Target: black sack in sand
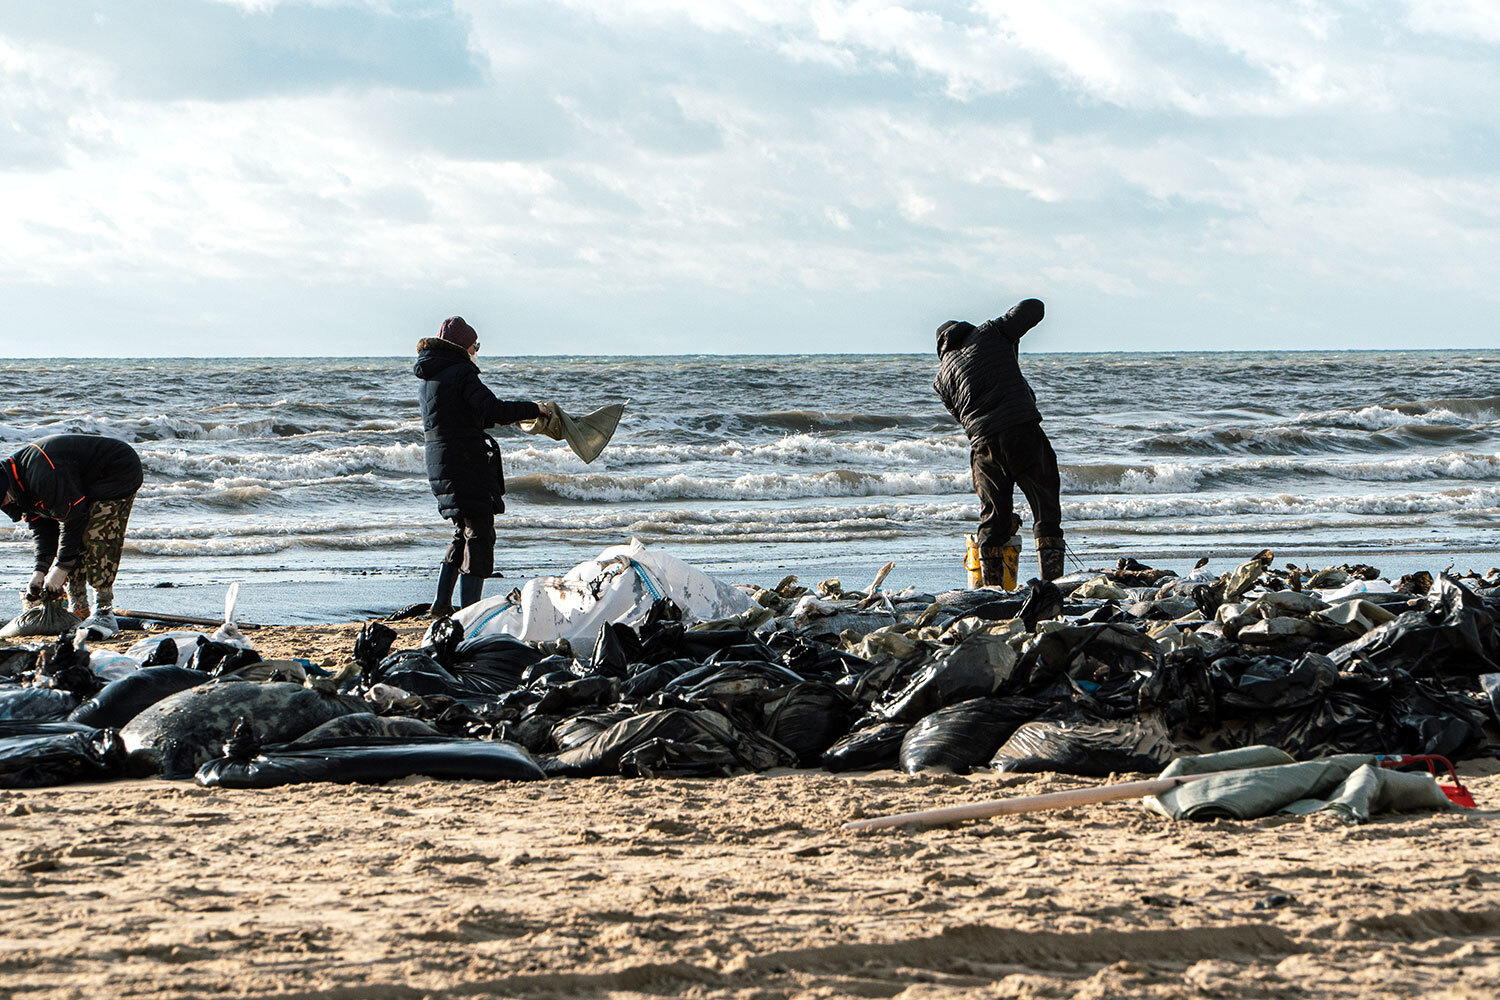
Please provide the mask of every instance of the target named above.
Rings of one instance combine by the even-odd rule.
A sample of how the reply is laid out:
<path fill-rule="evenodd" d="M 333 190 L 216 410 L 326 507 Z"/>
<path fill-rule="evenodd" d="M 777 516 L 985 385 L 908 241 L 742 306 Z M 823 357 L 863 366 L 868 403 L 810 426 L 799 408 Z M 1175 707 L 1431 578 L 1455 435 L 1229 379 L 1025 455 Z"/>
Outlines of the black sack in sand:
<path fill-rule="evenodd" d="M 640 699 L 656 693 L 663 689 L 667 683 L 689 671 L 698 669 L 702 666 L 696 661 L 688 659 L 675 659 L 653 664 L 632 664 L 629 675 L 621 684 L 621 697 L 628 699 Z"/>
<path fill-rule="evenodd" d="M 732 775 L 740 766 L 736 755 L 727 747 L 716 744 L 689 743 L 657 738 L 648 741 L 623 755 L 620 762 L 621 776 L 649 778 L 724 777 Z"/>
<path fill-rule="evenodd" d="M 1343 675 L 1335 688 L 1314 702 L 1290 710 L 1224 721 L 1212 737 L 1212 748 L 1218 750 L 1257 745 L 1273 746 L 1300 760 L 1345 753 L 1380 753 L 1405 752 L 1396 742 L 1384 720 L 1384 709 L 1389 700 L 1390 682 Z"/>
<path fill-rule="evenodd" d="M 524 748 L 511 743 L 470 739 L 394 737 L 350 737 L 291 745 L 266 746 L 256 753 L 242 751 L 206 762 L 194 773 L 197 784 L 208 787 L 267 788 L 306 782 L 379 783 L 416 775 L 445 779 L 468 779 L 490 781 L 530 781 L 546 777 Z"/>
<path fill-rule="evenodd" d="M 403 650 L 389 655 L 377 664 L 369 678 L 369 684 L 384 683 L 416 695 L 450 694 L 460 687 L 458 679 L 430 655 L 420 650 Z"/>
<path fill-rule="evenodd" d="M 1474 676 L 1500 669 L 1494 661 L 1495 626 L 1485 601 L 1444 573 L 1427 596 L 1434 606 L 1428 611 L 1409 610 L 1329 653 L 1331 660 L 1342 669 L 1359 660 L 1385 670 L 1401 669 L 1416 677 L 1448 674 Z"/>
<path fill-rule="evenodd" d="M 1482 755 L 1487 743 L 1485 728 L 1487 720 L 1480 701 L 1466 692 L 1446 688 L 1431 680 L 1404 676 L 1397 679 L 1393 687 L 1384 722 L 1394 744 L 1403 753 L 1441 755 L 1454 761 Z"/>
<path fill-rule="evenodd" d="M 177 692 L 208 682 L 212 678 L 205 672 L 175 666 L 145 667 L 108 684 L 92 698 L 76 708 L 69 717 L 70 721 L 96 727 L 120 728 L 148 707 Z"/>
<path fill-rule="evenodd" d="M 1018 727 L 1042 715 L 1047 707 L 1031 698 L 1013 697 L 1009 698 L 976 698 L 945 707 L 921 719 L 906 734 L 899 749 L 899 762 L 902 770 L 912 774 L 925 769 L 945 769 L 962 774 L 967 773 L 975 766 L 989 763 L 998 748 L 1008 740 Z"/>
<path fill-rule="evenodd" d="M 593 676 L 580 678 L 571 677 L 560 684 L 548 684 L 541 687 L 540 696 L 532 711 L 545 714 L 565 714 L 584 708 L 608 706 L 619 698 L 619 681 L 613 677 Z"/>
<path fill-rule="evenodd" d="M 1112 622 L 1068 627 L 1043 634 L 1022 659 L 1022 670 L 1027 672 L 1026 693 L 1040 695 L 1046 692 L 1060 695 L 1067 691 L 1084 692 L 1106 688 L 1110 694 L 1100 699 L 1123 702 L 1125 686 L 1141 682 L 1162 664 L 1162 650 L 1151 637 L 1126 624 Z"/>
<path fill-rule="evenodd" d="M 0 727 L 0 788 L 37 788 L 86 781 L 103 781 L 123 777 L 126 769 L 126 751 L 117 731 L 109 728 L 101 729 L 85 728 L 63 732 L 45 732 L 26 735 L 5 735 L 5 729 Z"/>
<path fill-rule="evenodd" d="M 779 664 L 757 660 L 741 662 L 711 663 L 687 672 L 663 685 L 662 693 L 695 702 L 708 702 L 721 707 L 732 715 L 759 726 L 761 707 L 782 690 L 804 683 L 805 679 Z"/>
<path fill-rule="evenodd" d="M 1015 675 L 1017 657 L 1005 637 L 976 633 L 963 638 L 959 643 L 938 653 L 912 676 L 908 682 L 875 705 L 871 713 L 886 721 L 910 723 L 947 705 L 1008 690 Z"/>
<path fill-rule="evenodd" d="M 751 634 L 744 629 L 689 631 L 681 623 L 664 623 L 642 638 L 641 662 L 654 664 L 673 659 L 686 658 L 702 663 L 716 651 L 751 642 Z"/>
<path fill-rule="evenodd" d="M 911 727 L 907 724 L 886 722 L 854 731 L 835 742 L 821 757 L 822 767 L 831 772 L 885 769 L 897 766 L 900 750 L 904 737 Z"/>
<path fill-rule="evenodd" d="M 462 643 L 447 666 L 448 670 L 470 692 L 481 695 L 504 693 L 518 687 L 526 670 L 543 659 L 545 654 L 534 647 L 509 635 L 498 634 L 473 638 Z"/>
<path fill-rule="evenodd" d="M 1099 777 L 1121 772 L 1156 773 L 1181 754 L 1160 722 L 1149 717 L 1139 718 L 1109 722 L 1070 721 L 1028 722 L 1019 727 L 993 757 L 991 764 L 996 770 L 1021 773 L 1052 772 Z"/>
<path fill-rule="evenodd" d="M 370 621 L 363 625 L 353 644 L 353 658 L 361 667 L 366 673 L 388 655 L 397 635 L 394 629 L 377 621 Z"/>
<path fill-rule="evenodd" d="M 806 767 L 817 766 L 822 754 L 847 731 L 854 707 L 853 700 L 827 681 L 812 681 L 795 685 L 782 692 L 778 699 L 764 706 L 763 732 L 773 740 L 791 750 L 797 757 L 800 765 Z"/>
<path fill-rule="evenodd" d="M 1167 652 L 1160 667 L 1143 680 L 1137 691 L 1137 705 L 1142 712 L 1156 710 L 1168 728 L 1196 736 L 1213 728 L 1218 721 L 1217 700 L 1210 671 L 1212 663 L 1207 650 L 1190 646 Z"/>
<path fill-rule="evenodd" d="M 1028 582 L 1028 593 L 1016 614 L 1022 621 L 1027 631 L 1035 633 L 1039 621 L 1055 619 L 1062 614 L 1064 605 L 1064 596 L 1060 588 L 1053 582 L 1033 579 Z"/>
<path fill-rule="evenodd" d="M 547 775 L 593 776 L 619 773 L 620 761 L 626 754 L 653 739 L 664 739 L 686 744 L 699 744 L 707 748 L 724 747 L 731 751 L 743 770 L 759 771 L 776 766 L 791 766 L 796 758 L 785 748 L 757 734 L 741 730 L 722 714 L 706 709 L 691 711 L 676 707 L 648 712 L 622 720 L 581 746 L 544 759 L 541 763 Z"/>
<path fill-rule="evenodd" d="M 605 676 L 623 678 L 629 665 L 641 661 L 644 651 L 639 635 L 631 626 L 620 623 L 610 623 L 601 628 L 594 647 L 591 659 L 593 672 Z"/>
<path fill-rule="evenodd" d="M 1496 725 L 1500 725 L 1500 673 L 1489 673 L 1480 676 L 1479 680 L 1483 693 L 1487 696 L 1491 713 L 1494 717 Z"/>
<path fill-rule="evenodd" d="M 1256 657 L 1230 656 L 1214 660 L 1209 670 L 1220 714 L 1226 717 L 1284 711 L 1308 705 L 1322 697 L 1335 686 L 1339 677 L 1339 670 L 1327 656 L 1308 652 L 1296 661 L 1273 655 Z"/>
<path fill-rule="evenodd" d="M 41 650 L 41 646 L 13 646 L 9 647 L 0 647 L 0 680 L 6 681 L 13 680 L 35 669 Z"/>
<path fill-rule="evenodd" d="M 38 686 L 0 685 L 0 720 L 64 721 L 78 705 L 80 700 L 78 696 L 68 691 Z"/>
<path fill-rule="evenodd" d="M 152 647 L 150 653 L 142 663 L 142 667 L 165 666 L 178 666 L 179 650 L 176 640 L 169 636 L 163 638 Z"/>
<path fill-rule="evenodd" d="M 40 636 L 60 636 L 75 630 L 83 620 L 68 610 L 66 598 L 61 597 L 55 600 L 43 600 L 28 608 L 0 628 L 0 638 Z"/>

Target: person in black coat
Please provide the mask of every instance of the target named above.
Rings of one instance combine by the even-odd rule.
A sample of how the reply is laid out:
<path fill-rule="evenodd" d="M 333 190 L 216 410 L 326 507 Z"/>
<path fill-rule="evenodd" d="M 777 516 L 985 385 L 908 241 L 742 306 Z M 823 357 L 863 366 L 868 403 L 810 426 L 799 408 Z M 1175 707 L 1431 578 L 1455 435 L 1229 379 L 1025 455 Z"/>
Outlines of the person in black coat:
<path fill-rule="evenodd" d="M 33 535 L 35 550 L 34 572 L 26 594 L 28 600 L 39 600 L 46 594 L 61 594 L 66 584 L 74 613 L 85 619 L 85 627 L 108 638 L 119 629 L 113 611 L 113 588 L 123 547 L 125 531 L 134 498 L 143 483 L 143 467 L 138 453 L 123 440 L 93 435 L 65 434 L 49 436 L 24 447 L 0 464 L 0 509 L 14 521 L 25 519 Z M 91 583 L 95 591 L 95 614 L 90 618 L 87 588 Z"/>
<path fill-rule="evenodd" d="M 441 565 L 431 615 L 436 618 L 451 613 L 454 584 L 459 582 L 460 608 L 480 600 L 484 579 L 493 574 L 495 537 L 494 516 L 504 511 L 504 476 L 498 444 L 485 432 L 487 428 L 551 415 L 545 403 L 526 401 L 502 401 L 479 379 L 480 371 L 474 359 L 480 347 L 476 332 L 462 317 L 454 316 L 442 321 L 438 336 L 420 340 L 413 371 L 420 381 L 419 400 L 424 430 L 426 472 L 441 516 L 454 522 L 454 536 Z"/>
<path fill-rule="evenodd" d="M 962 424 L 971 444 L 971 469 L 981 508 L 978 540 L 983 584 L 992 585 L 1001 583 L 1003 544 L 1021 527 L 1013 512 L 1013 490 L 1019 484 L 1032 510 L 1040 576 L 1048 581 L 1062 576 L 1065 545 L 1061 524 L 1060 479 L 1055 451 L 1043 429 L 1035 395 L 1019 368 L 1019 340 L 1042 320 L 1045 306 L 1038 299 L 1025 299 L 998 318 L 979 325 L 949 320 L 937 329 L 938 372 L 933 386 L 948 410 Z"/>

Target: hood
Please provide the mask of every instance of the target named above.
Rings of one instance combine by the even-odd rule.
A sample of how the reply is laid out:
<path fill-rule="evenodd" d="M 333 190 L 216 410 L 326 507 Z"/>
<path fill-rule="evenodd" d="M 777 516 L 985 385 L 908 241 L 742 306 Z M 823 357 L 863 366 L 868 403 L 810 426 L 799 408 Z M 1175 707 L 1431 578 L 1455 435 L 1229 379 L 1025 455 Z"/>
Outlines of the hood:
<path fill-rule="evenodd" d="M 959 349 L 966 343 L 976 328 L 973 324 L 963 321 L 950 320 L 941 325 L 937 330 L 937 352 L 940 356 L 950 351 Z"/>
<path fill-rule="evenodd" d="M 478 370 L 467 351 L 455 344 L 437 337 L 428 337 L 420 340 L 417 346 L 417 356 L 413 366 L 413 372 L 419 379 L 428 380 L 435 379 L 443 372 L 455 365 L 466 365 Z"/>
<path fill-rule="evenodd" d="M 1028 298 L 1018 303 L 1005 313 L 1002 319 L 1007 331 L 1012 337 L 1019 338 L 1038 324 L 1043 318 L 1045 310 L 1043 302 L 1034 298 Z"/>

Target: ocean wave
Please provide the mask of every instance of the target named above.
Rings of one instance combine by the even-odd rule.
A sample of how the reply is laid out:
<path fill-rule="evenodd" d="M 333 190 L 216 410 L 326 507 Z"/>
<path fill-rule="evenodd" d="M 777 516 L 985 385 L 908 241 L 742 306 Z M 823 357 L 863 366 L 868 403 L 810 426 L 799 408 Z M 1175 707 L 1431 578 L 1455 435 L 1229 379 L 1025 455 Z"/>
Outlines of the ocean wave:
<path fill-rule="evenodd" d="M 731 439 L 705 444 L 613 444 L 589 467 L 562 445 L 553 446 L 508 442 L 502 445 L 507 471 L 525 473 L 565 472 L 587 468 L 614 469 L 664 465 L 679 467 L 686 463 L 771 465 L 776 466 L 819 465 L 827 467 L 844 465 L 909 466 L 968 464 L 968 442 L 960 435 L 937 438 L 911 438 L 887 441 L 861 439 L 843 440 L 809 434 L 794 434 L 770 442 L 748 443 Z"/>
<path fill-rule="evenodd" d="M 930 495 L 969 492 L 969 473 L 913 472 L 868 473 L 840 468 L 820 473 L 747 473 L 734 478 L 715 478 L 682 473 L 662 477 L 634 476 L 535 474 L 507 478 L 508 492 L 538 501 L 557 496 L 568 500 L 610 502 L 731 499 L 784 500 L 823 497 L 850 497 L 884 495 Z"/>
<path fill-rule="evenodd" d="M 285 483 L 309 480 L 321 480 L 371 472 L 424 473 L 424 446 L 418 443 L 340 446 L 302 453 L 252 452 L 245 453 L 221 452 L 202 454 L 182 449 L 142 449 L 142 458 L 148 474 L 173 479 L 209 480 L 218 479 L 240 479 L 250 483 Z"/>
<path fill-rule="evenodd" d="M 1459 488 L 1428 493 L 1370 494 L 1347 496 L 1319 496 L 1295 494 L 1253 494 L 1156 497 L 1129 497 L 1063 502 L 1065 520 L 1097 522 L 1151 518 L 1220 518 L 1251 515 L 1280 516 L 1308 516 L 1316 514 L 1377 515 L 1388 514 L 1429 514 L 1488 508 L 1500 505 L 1500 487 Z"/>

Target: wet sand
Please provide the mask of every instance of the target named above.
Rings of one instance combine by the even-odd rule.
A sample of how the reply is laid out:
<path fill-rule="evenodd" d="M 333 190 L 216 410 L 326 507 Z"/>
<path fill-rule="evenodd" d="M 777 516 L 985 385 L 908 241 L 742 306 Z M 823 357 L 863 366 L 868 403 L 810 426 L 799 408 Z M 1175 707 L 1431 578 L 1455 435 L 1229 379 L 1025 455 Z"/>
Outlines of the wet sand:
<path fill-rule="evenodd" d="M 231 791 L 154 780 L 0 793 L 0 997 L 109 997 L 404 998 L 490 996 L 817 998 L 840 997 L 1493 997 L 1500 993 L 1500 848 L 1494 811 L 1384 817 L 1358 827 L 1325 816 L 1197 825 L 1170 822 L 1128 802 L 1009 817 L 946 829 L 844 834 L 847 819 L 1095 783 L 1063 776 L 922 776 L 781 771 L 711 780 L 571 779 L 516 785 L 413 779 L 382 787 L 318 785 Z M 357 625 L 262 629 L 251 636 L 264 655 L 343 662 Z M 1492 761 L 1464 767 L 1479 804 L 1500 807 L 1500 774 Z M 404 626 L 399 646 L 415 645 L 423 624 Z"/>

